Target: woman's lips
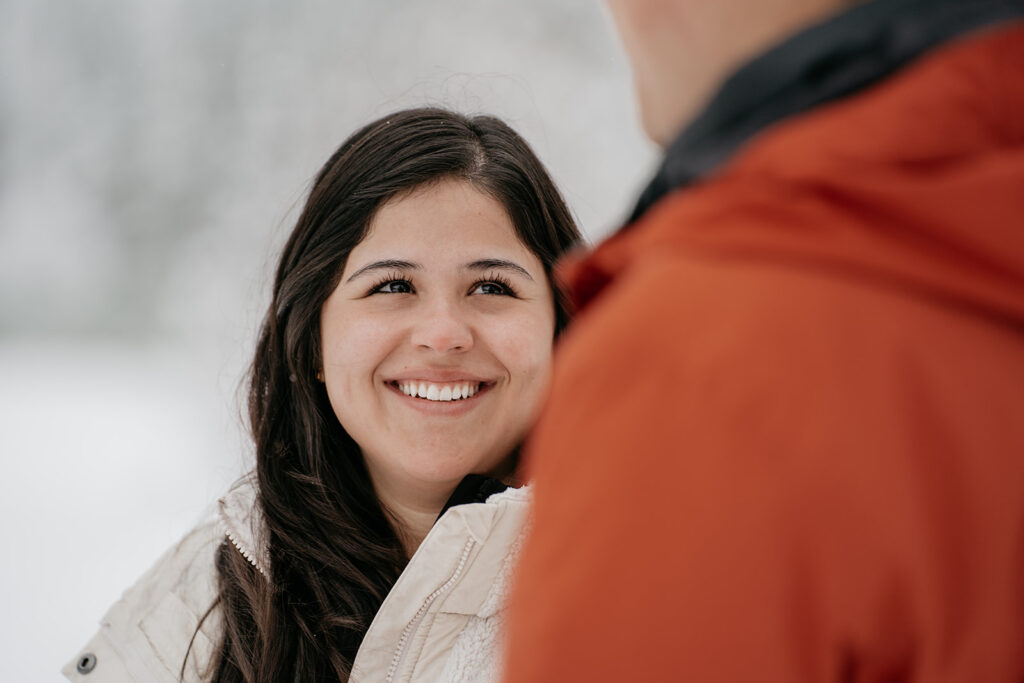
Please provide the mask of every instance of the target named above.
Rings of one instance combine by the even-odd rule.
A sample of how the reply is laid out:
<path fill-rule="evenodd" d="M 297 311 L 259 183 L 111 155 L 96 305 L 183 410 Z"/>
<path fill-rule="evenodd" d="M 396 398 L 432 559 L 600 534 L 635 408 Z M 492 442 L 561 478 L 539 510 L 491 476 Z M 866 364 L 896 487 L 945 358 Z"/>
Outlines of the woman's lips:
<path fill-rule="evenodd" d="M 465 380 L 446 382 L 434 382 L 426 380 L 396 380 L 391 383 L 407 396 L 432 401 L 456 401 L 470 398 L 476 394 L 486 383 L 473 380 Z"/>
<path fill-rule="evenodd" d="M 491 389 L 495 383 L 475 380 L 449 381 L 443 382 L 407 379 L 409 380 L 393 380 L 385 382 L 391 389 L 413 405 L 428 410 L 456 410 L 461 407 L 468 408 Z"/>

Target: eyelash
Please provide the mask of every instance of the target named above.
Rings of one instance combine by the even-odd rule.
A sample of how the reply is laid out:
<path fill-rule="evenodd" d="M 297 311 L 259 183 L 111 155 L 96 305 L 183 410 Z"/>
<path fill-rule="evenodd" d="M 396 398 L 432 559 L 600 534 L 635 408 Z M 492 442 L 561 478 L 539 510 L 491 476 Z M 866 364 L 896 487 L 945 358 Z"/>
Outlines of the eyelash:
<path fill-rule="evenodd" d="M 399 273 L 389 273 L 370 288 L 366 295 L 371 295 L 381 293 L 394 294 L 399 292 L 383 292 L 381 291 L 384 286 L 395 283 L 402 283 L 407 285 L 412 290 L 412 282 L 406 277 Z"/>
<path fill-rule="evenodd" d="M 504 291 L 500 294 L 492 294 L 489 296 L 509 296 L 515 298 L 519 298 L 509 279 L 503 275 L 497 273 L 493 273 L 474 283 L 471 289 L 475 289 L 482 285 L 489 284 L 498 285 Z"/>
<path fill-rule="evenodd" d="M 488 294 L 484 296 L 507 296 L 518 298 L 517 294 L 508 278 L 498 273 L 491 273 L 486 277 L 474 282 L 469 291 L 474 290 L 480 286 L 489 284 L 498 286 L 504 291 L 498 294 Z M 367 295 L 382 294 L 402 294 L 410 292 L 385 292 L 381 290 L 387 285 L 401 283 L 407 285 L 411 291 L 415 291 L 412 281 L 400 273 L 389 273 L 370 288 Z"/>

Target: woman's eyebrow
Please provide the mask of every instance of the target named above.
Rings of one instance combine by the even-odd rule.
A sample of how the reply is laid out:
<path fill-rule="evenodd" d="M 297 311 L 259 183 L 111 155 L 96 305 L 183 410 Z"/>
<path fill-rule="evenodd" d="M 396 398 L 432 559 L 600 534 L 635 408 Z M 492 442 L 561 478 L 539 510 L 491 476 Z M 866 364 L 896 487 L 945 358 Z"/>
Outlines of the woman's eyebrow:
<path fill-rule="evenodd" d="M 521 275 L 532 281 L 533 279 L 527 270 L 521 266 L 511 261 L 500 259 L 482 259 L 467 264 L 465 268 L 471 270 L 490 270 L 494 269 L 511 271 Z"/>
<path fill-rule="evenodd" d="M 417 270 L 422 267 L 418 264 L 406 261 L 388 259 L 372 262 L 356 270 L 346 281 L 346 283 L 350 282 L 356 278 L 367 273 L 379 270 Z"/>

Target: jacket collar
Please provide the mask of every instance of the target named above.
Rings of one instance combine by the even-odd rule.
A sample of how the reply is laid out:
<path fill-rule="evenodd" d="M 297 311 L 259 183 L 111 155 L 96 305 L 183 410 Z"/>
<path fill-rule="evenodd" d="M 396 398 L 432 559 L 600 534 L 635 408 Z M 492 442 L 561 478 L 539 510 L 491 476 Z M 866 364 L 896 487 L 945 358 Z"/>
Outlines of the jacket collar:
<path fill-rule="evenodd" d="M 269 533 L 257 504 L 258 492 L 255 473 L 250 473 L 238 481 L 218 502 L 218 514 L 226 535 L 239 552 L 265 577 L 269 577 L 270 562 L 268 553 Z M 467 475 L 455 490 L 440 513 L 438 519 L 453 507 L 471 503 L 483 503 L 493 495 L 507 490 L 509 486 L 497 480 L 480 475 Z"/>
<path fill-rule="evenodd" d="M 470 474 L 465 476 L 453 492 L 437 517 L 438 521 L 450 508 L 461 505 L 473 503 L 483 503 L 491 496 L 509 489 L 510 485 L 486 475 Z"/>
<path fill-rule="evenodd" d="M 744 144 L 762 130 L 783 119 L 856 92 L 876 83 L 922 54 L 968 32 L 1024 16 L 1024 0 L 875 0 L 855 7 L 798 34 L 739 69 L 724 84 L 706 108 L 669 147 L 662 165 L 642 194 L 628 222 L 634 222 L 665 194 L 706 177 L 728 161 Z"/>
<path fill-rule="evenodd" d="M 269 540 L 266 526 L 257 504 L 257 489 L 255 473 L 250 473 L 237 482 L 218 502 L 218 510 L 220 521 L 229 540 L 236 548 L 260 573 L 269 578 L 270 561 L 268 552 Z"/>

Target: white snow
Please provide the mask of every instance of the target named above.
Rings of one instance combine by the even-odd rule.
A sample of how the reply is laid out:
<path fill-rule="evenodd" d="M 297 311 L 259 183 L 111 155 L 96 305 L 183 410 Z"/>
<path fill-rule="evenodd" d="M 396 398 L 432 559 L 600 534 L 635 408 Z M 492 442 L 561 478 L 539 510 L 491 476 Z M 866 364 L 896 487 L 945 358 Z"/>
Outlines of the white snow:
<path fill-rule="evenodd" d="M 0 442 L 4 474 L 0 478 L 0 606 L 0 641 L 6 654 L 2 679 L 13 681 L 60 681 L 58 670 L 94 632 L 104 611 L 168 546 L 182 535 L 229 483 L 241 473 L 244 460 L 240 424 L 208 378 L 217 376 L 210 367 L 196 367 L 172 350 L 62 343 L 0 344 Z"/>

